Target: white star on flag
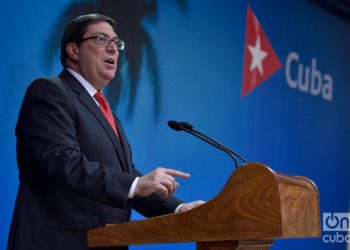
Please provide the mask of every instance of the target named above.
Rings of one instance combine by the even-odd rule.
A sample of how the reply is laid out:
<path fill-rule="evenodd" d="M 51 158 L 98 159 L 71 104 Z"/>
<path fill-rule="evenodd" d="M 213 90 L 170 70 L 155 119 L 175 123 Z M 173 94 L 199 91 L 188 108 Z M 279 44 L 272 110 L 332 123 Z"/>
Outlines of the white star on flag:
<path fill-rule="evenodd" d="M 253 69 L 258 68 L 260 74 L 263 75 L 263 72 L 262 61 L 269 54 L 261 49 L 260 37 L 258 35 L 256 42 L 255 47 L 248 45 L 248 48 L 252 56 L 252 60 L 250 66 L 250 71 L 255 70 Z"/>

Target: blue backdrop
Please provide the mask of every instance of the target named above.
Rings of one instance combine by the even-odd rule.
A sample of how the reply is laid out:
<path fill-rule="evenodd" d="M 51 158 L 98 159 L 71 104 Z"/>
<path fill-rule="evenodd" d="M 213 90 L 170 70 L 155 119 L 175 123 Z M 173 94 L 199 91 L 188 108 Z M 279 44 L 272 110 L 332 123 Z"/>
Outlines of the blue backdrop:
<path fill-rule="evenodd" d="M 0 195 L 1 201 L 0 248 L 4 250 L 18 184 L 18 174 L 16 165 L 14 129 L 19 108 L 26 88 L 33 79 L 41 76 L 56 75 L 61 71 L 58 48 L 60 33 L 65 22 L 73 16 L 90 12 L 102 12 L 114 17 L 120 25 L 121 37 L 127 43 L 127 50 L 121 60 L 118 81 L 113 82 L 107 91 L 113 107 L 123 124 L 133 149 L 134 162 L 141 171 L 147 172 L 158 166 L 177 168 L 191 173 L 191 178 L 181 182 L 177 195 L 187 201 L 198 199 L 209 200 L 218 193 L 234 169 L 231 159 L 219 151 L 185 134 L 172 132 L 165 123 L 171 119 L 189 121 L 199 130 L 206 133 L 245 156 L 250 161 L 258 161 L 286 174 L 307 176 L 319 186 L 321 212 L 349 212 L 349 186 L 350 170 L 347 165 L 350 160 L 349 147 L 350 122 L 349 99 L 350 87 L 348 83 L 350 50 L 349 21 L 311 1 L 295 0 L 274 1 L 244 0 L 239 1 L 223 0 L 212 1 L 208 0 L 118 1 L 39 1 L 18 1 L 3 3 L 0 11 L 2 36 L 1 42 L 3 62 L 0 66 L 0 117 L 1 141 Z M 283 67 L 245 97 L 241 98 L 246 19 L 246 10 L 248 3 L 252 8 L 282 63 Z M 306 239 L 277 240 L 274 249 L 346 249 L 346 243 L 325 243 L 322 238 Z M 196 249 L 193 243 L 182 244 L 135 246 L 131 249 Z M 315 95 L 311 88 L 312 77 L 320 76 L 321 89 L 331 82 L 331 93 Z M 138 49 L 138 55 L 130 55 L 131 49 Z M 134 219 L 139 219 L 140 215 L 134 214 Z"/>

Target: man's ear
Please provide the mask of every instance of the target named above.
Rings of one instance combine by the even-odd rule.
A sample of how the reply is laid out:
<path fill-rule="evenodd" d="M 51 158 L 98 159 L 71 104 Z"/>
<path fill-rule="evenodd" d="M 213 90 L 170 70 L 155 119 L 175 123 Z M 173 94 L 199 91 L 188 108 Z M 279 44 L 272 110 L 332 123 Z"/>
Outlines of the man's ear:
<path fill-rule="evenodd" d="M 74 43 L 68 43 L 66 47 L 66 51 L 68 55 L 72 60 L 77 61 L 79 60 L 79 50 L 78 46 Z"/>

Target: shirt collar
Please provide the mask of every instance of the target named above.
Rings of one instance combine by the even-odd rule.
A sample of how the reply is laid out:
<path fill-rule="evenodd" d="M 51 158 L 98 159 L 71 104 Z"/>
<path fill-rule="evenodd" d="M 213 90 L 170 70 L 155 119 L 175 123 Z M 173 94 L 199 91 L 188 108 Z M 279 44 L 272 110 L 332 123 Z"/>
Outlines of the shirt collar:
<path fill-rule="evenodd" d="M 70 68 L 66 68 L 82 85 L 86 90 L 89 94 L 89 95 L 93 97 L 97 92 L 97 91 L 92 84 L 87 81 L 84 77 L 72 69 Z"/>

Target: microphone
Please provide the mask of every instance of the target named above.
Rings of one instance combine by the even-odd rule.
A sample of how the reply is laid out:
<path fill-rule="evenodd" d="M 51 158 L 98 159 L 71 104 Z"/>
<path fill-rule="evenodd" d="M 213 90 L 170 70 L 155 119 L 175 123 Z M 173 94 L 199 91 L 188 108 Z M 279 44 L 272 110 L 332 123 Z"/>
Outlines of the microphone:
<path fill-rule="evenodd" d="M 174 130 L 177 131 L 181 131 L 182 129 L 183 124 L 182 126 L 182 124 L 176 121 L 172 120 L 168 121 L 168 126 Z"/>
<path fill-rule="evenodd" d="M 171 121 L 168 121 L 168 126 L 171 128 L 176 131 L 184 131 L 191 134 L 204 141 L 221 150 L 227 153 L 233 160 L 235 164 L 235 167 L 238 168 L 238 163 L 236 157 L 240 158 L 244 163 L 248 163 L 247 162 L 242 156 L 216 141 L 209 137 L 194 129 L 192 125 L 186 122 L 178 122 L 173 120 L 169 120 Z"/>

